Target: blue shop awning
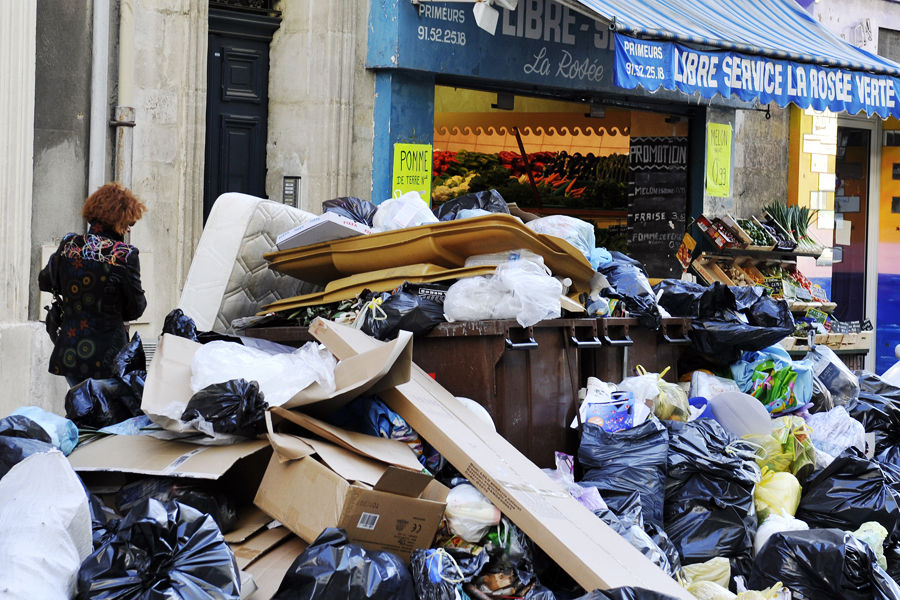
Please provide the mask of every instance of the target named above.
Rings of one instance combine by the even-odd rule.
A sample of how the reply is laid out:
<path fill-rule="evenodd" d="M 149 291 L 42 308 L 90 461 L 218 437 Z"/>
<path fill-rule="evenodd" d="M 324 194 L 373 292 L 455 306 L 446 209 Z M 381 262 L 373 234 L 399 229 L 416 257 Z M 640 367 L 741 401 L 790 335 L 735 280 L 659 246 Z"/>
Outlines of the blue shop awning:
<path fill-rule="evenodd" d="M 736 96 L 745 101 L 776 102 L 782 107 L 792 102 L 803 108 L 841 112 L 900 116 L 900 65 L 849 44 L 817 22 L 793 0 L 557 0 L 564 4 L 606 22 L 616 34 L 615 82 L 621 88 L 632 89 L 640 85 L 652 91 L 662 87 L 710 98 L 718 93 L 725 97 Z"/>

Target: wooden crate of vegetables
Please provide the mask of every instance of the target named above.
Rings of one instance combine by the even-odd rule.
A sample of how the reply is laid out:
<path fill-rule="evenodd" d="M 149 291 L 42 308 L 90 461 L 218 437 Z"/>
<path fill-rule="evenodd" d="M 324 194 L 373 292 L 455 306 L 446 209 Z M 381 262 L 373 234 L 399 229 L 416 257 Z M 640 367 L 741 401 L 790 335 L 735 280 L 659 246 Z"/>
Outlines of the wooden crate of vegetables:
<path fill-rule="evenodd" d="M 718 282 L 727 285 L 735 285 L 719 264 L 720 258 L 702 254 L 691 264 L 694 271 L 709 285 Z"/>
<path fill-rule="evenodd" d="M 789 241 L 795 244 L 793 251 L 797 253 L 812 256 L 819 256 L 825 248 L 818 241 L 813 238 L 809 231 L 809 227 L 817 212 L 806 207 L 775 202 L 764 207 L 766 214 L 780 231 L 788 237 Z"/>
<path fill-rule="evenodd" d="M 753 218 L 748 219 L 734 219 L 736 232 L 746 243 L 746 249 L 751 250 L 763 250 L 768 251 L 775 248 L 775 241 Z"/>

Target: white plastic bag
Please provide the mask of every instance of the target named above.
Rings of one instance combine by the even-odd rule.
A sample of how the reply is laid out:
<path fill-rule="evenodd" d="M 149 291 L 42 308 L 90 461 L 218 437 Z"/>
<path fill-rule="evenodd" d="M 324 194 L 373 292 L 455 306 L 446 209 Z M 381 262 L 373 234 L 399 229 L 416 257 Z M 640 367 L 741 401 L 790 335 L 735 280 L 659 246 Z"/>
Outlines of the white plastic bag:
<path fill-rule="evenodd" d="M 691 398 L 698 397 L 702 397 L 708 400 L 717 395 L 724 392 L 741 392 L 736 382 L 731 379 L 722 378 L 700 370 L 696 370 L 691 374 L 690 391 L 689 395 Z"/>
<path fill-rule="evenodd" d="M 483 494 L 470 484 L 460 484 L 450 490 L 447 499 L 447 503 L 445 512 L 451 532 L 468 542 L 477 543 L 488 533 L 491 527 L 500 523 L 501 513 Z"/>
<path fill-rule="evenodd" d="M 804 531 L 809 529 L 808 524 L 791 516 L 777 513 L 772 513 L 759 525 L 754 543 L 754 555 L 756 555 L 772 535 L 779 532 L 796 531 Z"/>
<path fill-rule="evenodd" d="M 11 468 L 0 480 L 0 588 L 0 596 L 7 600 L 26 600 L 75 598 L 78 569 L 92 551 L 92 525 L 87 496 L 83 487 L 68 461 L 61 452 L 53 451 L 29 456 Z"/>
<path fill-rule="evenodd" d="M 377 231 L 385 231 L 417 226 L 419 225 L 440 222 L 417 191 L 413 191 L 396 198 L 392 198 L 384 201 L 379 205 L 373 217 L 373 228 Z"/>
<path fill-rule="evenodd" d="M 462 279 L 450 286 L 444 300 L 444 313 L 449 322 L 515 318 L 522 327 L 527 327 L 545 319 L 559 317 L 561 310 L 560 297 L 563 287 L 558 280 L 544 272 L 540 266 L 529 261 L 518 260 L 502 263 L 491 277 L 475 277 Z"/>
<path fill-rule="evenodd" d="M 806 420 L 812 431 L 811 438 L 816 450 L 821 450 L 832 456 L 837 456 L 847 448 L 854 446 L 864 453 L 866 447 L 864 425 L 850 416 L 843 406 L 838 406 L 829 411 L 812 414 Z"/>
<path fill-rule="evenodd" d="M 257 381 L 267 403 L 271 406 L 281 406 L 298 392 L 315 382 L 330 390 L 335 389 L 334 370 L 337 361 L 325 347 L 315 342 L 310 342 L 293 351 L 273 354 L 267 351 L 231 342 L 215 341 L 201 346 L 194 355 L 192 362 L 191 389 L 195 393 L 210 385 L 241 378 L 250 381 Z"/>
<path fill-rule="evenodd" d="M 592 253 L 595 247 L 595 236 L 593 224 L 576 218 L 564 215 L 551 215 L 528 222 L 526 226 L 537 233 L 549 235 L 563 239 L 577 249 L 590 261 Z"/>
<path fill-rule="evenodd" d="M 831 393 L 835 406 L 843 405 L 858 397 L 860 389 L 858 379 L 831 349 L 823 345 L 816 345 L 808 353 L 802 362 L 809 362 L 812 366 L 814 373 Z"/>

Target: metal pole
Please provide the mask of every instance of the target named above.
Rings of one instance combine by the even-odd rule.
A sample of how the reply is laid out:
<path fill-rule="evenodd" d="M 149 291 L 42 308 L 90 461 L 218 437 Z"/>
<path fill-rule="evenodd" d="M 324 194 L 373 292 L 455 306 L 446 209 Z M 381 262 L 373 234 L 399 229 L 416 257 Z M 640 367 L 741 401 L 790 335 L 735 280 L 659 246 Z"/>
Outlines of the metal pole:
<path fill-rule="evenodd" d="M 89 158 L 88 195 L 92 193 L 107 181 L 106 171 L 107 159 L 108 108 L 109 104 L 108 91 L 109 35 L 109 0 L 93 0 L 93 13 L 91 87 Z"/>
<path fill-rule="evenodd" d="M 120 0 L 118 84 L 118 100 L 112 125 L 116 126 L 116 153 L 115 176 L 116 180 L 127 187 L 132 187 L 132 177 L 133 129 L 135 125 L 135 110 L 133 106 L 133 69 L 134 63 L 133 52 L 134 20 L 132 0 Z"/>

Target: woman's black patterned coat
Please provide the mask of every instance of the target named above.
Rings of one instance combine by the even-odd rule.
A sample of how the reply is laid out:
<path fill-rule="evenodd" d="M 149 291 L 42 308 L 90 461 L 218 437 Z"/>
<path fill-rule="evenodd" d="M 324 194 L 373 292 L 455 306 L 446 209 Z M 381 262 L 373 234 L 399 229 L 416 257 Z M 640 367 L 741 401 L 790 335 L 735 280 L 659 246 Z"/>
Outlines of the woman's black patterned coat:
<path fill-rule="evenodd" d="M 128 340 L 125 322 L 140 317 L 146 308 L 146 299 L 141 285 L 138 249 L 124 242 L 122 237 L 109 228 L 92 222 L 86 235 L 70 233 L 64 237 L 59 247 L 39 274 L 39 286 L 42 291 L 55 292 L 62 298 L 62 323 L 58 338 L 50 359 L 49 371 L 54 374 L 85 379 L 89 377 L 97 379 L 111 377 L 114 373 L 114 358 Z"/>

